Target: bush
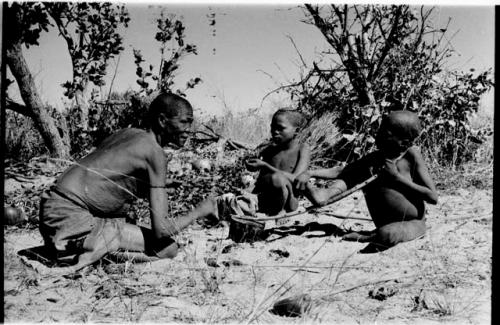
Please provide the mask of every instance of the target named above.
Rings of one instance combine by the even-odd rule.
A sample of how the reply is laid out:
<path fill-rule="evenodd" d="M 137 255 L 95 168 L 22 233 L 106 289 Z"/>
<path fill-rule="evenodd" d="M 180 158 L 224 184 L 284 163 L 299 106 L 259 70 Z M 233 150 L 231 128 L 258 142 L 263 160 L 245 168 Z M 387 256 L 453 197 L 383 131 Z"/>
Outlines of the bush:
<path fill-rule="evenodd" d="M 340 142 L 332 146 L 335 160 L 352 161 L 373 150 L 376 136 L 383 115 L 393 110 L 402 109 L 417 112 L 422 121 L 425 131 L 418 142 L 428 156 L 432 156 L 442 166 L 457 166 L 472 159 L 479 145 L 484 142 L 487 131 L 473 130 L 469 124 L 469 117 L 478 110 L 481 96 L 493 87 L 491 70 L 477 73 L 472 68 L 470 72 L 448 71 L 446 61 L 456 53 L 446 38 L 447 25 L 436 29 L 429 20 L 433 9 L 416 8 L 408 6 L 371 6 L 363 5 L 318 7 L 306 4 L 310 20 L 322 33 L 331 47 L 331 51 L 322 52 L 318 61 L 322 67 L 315 63 L 302 80 L 291 85 L 285 86 L 296 106 L 321 120 L 328 112 L 337 112 L 335 124 L 342 135 Z M 365 19 L 361 17 L 376 17 L 373 19 Z M 346 25 L 348 15 L 351 20 Z"/>
<path fill-rule="evenodd" d="M 66 117 L 70 135 L 71 143 L 71 155 L 77 158 L 84 156 L 90 150 L 104 140 L 104 139 L 120 129 L 131 127 L 143 128 L 145 123 L 145 117 L 150 101 L 150 97 L 140 97 L 131 92 L 127 92 L 123 94 L 112 94 L 109 100 L 104 102 L 91 101 L 89 111 L 89 126 L 87 130 L 83 129 L 77 120 L 78 115 L 72 113 L 79 110 L 77 106 L 70 109 Z"/>
<path fill-rule="evenodd" d="M 48 153 L 40 134 L 34 127 L 34 123 L 31 119 L 10 110 L 5 111 L 6 116 L 5 149 L 5 159 L 13 160 L 17 162 L 22 161 L 27 161 L 35 157 Z"/>
<path fill-rule="evenodd" d="M 223 116 L 214 116 L 206 118 L 201 118 L 200 121 L 195 121 L 193 128 L 194 130 L 203 131 L 207 129 L 202 125 L 207 125 L 217 133 L 226 138 L 251 145 L 258 145 L 270 137 L 270 117 L 258 113 L 254 110 L 249 110 L 238 113 L 233 113 L 229 110 L 227 110 Z"/>

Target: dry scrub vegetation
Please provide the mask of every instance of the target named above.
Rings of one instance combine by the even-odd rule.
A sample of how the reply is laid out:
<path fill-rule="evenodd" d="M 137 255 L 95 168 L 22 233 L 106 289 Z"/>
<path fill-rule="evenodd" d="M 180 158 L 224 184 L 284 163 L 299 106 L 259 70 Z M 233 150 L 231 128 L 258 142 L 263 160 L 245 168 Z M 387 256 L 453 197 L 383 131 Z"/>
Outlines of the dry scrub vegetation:
<path fill-rule="evenodd" d="M 431 168 L 439 190 L 440 200 L 437 206 L 428 206 L 428 230 L 425 237 L 376 254 L 359 254 L 365 244 L 340 241 L 340 235 L 349 229 L 368 230 L 373 228 L 368 212 L 360 192 L 331 206 L 327 210 L 353 219 L 338 219 L 322 213 L 297 216 L 281 227 L 269 224 L 274 229 L 266 239 L 252 243 L 236 243 L 228 238 L 228 224 L 209 229 L 194 224 L 176 238 L 184 247 L 175 259 L 143 264 L 115 263 L 110 257 L 74 275 L 63 277 L 44 276 L 17 256 L 19 250 L 40 245 L 42 241 L 36 228 L 38 196 L 62 169 L 56 164 L 36 158 L 26 165 L 14 165 L 7 168 L 6 203 L 24 207 L 30 221 L 23 226 L 5 227 L 4 287 L 5 321 L 44 322 L 176 322 L 231 323 L 405 323 L 409 324 L 456 323 L 484 324 L 490 322 L 492 213 L 492 165 L 486 155 L 480 162 L 467 164 L 459 170 Z M 169 163 L 178 166 L 170 170 L 185 182 L 171 199 L 172 215 L 180 213 L 206 195 L 232 191 L 240 187 L 241 159 L 246 152 L 242 150 L 225 151 L 223 156 L 214 143 L 199 149 L 176 152 L 177 158 Z M 268 312 L 279 299 L 307 293 L 311 298 L 311 307 L 299 317 L 281 317 Z M 188 161 L 201 156 L 210 158 L 215 166 L 210 172 L 200 173 L 189 168 Z M 135 209 L 136 217 L 144 218 L 144 208 Z"/>

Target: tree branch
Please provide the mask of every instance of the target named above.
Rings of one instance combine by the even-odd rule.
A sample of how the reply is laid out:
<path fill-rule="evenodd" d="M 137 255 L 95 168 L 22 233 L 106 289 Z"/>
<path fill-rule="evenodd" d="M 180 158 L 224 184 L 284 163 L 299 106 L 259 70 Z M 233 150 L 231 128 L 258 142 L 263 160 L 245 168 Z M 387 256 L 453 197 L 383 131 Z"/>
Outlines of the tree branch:
<path fill-rule="evenodd" d="M 33 118 L 33 113 L 24 105 L 18 103 L 8 98 L 6 100 L 6 109 L 9 109 L 24 116 L 31 118 Z"/>
<path fill-rule="evenodd" d="M 369 80 L 371 80 L 377 76 L 379 72 L 390 49 L 393 47 L 396 36 L 396 31 L 397 33 L 399 23 L 399 19 L 401 15 L 402 6 L 398 6 L 393 20 L 393 23 L 391 31 L 387 39 L 384 47 L 381 52 L 381 54 L 379 57 L 379 61 L 375 70 L 373 74 L 369 75 Z"/>

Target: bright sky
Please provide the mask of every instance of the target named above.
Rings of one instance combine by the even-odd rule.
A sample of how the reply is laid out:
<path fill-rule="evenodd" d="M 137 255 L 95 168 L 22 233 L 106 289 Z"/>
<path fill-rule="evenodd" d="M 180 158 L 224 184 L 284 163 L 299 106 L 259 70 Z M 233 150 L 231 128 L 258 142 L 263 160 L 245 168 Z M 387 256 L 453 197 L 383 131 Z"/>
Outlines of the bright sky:
<path fill-rule="evenodd" d="M 183 18 L 186 28 L 186 41 L 197 45 L 199 55 L 186 57 L 181 63 L 181 68 L 176 79 L 178 87 L 183 89 L 187 80 L 193 77 L 199 77 L 204 81 L 194 89 L 187 91 L 187 99 L 204 114 L 220 114 L 225 106 L 234 111 L 239 111 L 251 108 L 272 109 L 287 104 L 281 96 L 271 96 L 262 102 L 263 97 L 281 84 L 298 79 L 301 71 L 301 64 L 296 50 L 288 37 L 292 38 L 309 67 L 320 51 L 327 49 L 327 45 L 318 29 L 300 21 L 305 18 L 303 12 L 296 4 L 280 5 L 240 5 L 230 4 L 216 5 L 200 4 L 196 5 L 162 4 L 157 3 L 152 6 L 136 3 L 128 3 L 131 20 L 129 27 L 123 32 L 125 49 L 118 60 L 110 61 L 105 94 L 116 69 L 116 76 L 113 85 L 113 91 L 123 91 L 137 88 L 132 48 L 140 49 L 147 62 L 158 68 L 160 60 L 159 45 L 153 38 L 156 32 L 155 21 L 162 8 Z M 444 27 L 449 17 L 453 18 L 447 35 L 455 35 L 451 42 L 460 56 L 449 63 L 455 68 L 466 70 L 472 67 L 479 71 L 494 66 L 494 6 L 442 6 L 436 8 L 435 23 Z M 32 47 L 24 53 L 31 68 L 43 99 L 56 107 L 64 107 L 61 83 L 71 78 L 70 59 L 62 39 L 54 31 L 42 36 L 39 47 Z M 492 110 L 493 98 L 492 92 L 483 101 L 483 105 Z M 215 13 L 216 25 L 209 26 L 209 13 Z M 215 26 L 215 37 L 211 34 Z"/>

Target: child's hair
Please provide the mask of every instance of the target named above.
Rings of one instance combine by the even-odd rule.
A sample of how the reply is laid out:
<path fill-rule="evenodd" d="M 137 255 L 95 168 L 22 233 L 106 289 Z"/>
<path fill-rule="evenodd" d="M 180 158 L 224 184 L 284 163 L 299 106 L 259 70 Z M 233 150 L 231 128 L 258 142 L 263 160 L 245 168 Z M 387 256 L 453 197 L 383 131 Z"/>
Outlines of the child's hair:
<path fill-rule="evenodd" d="M 287 119 L 291 124 L 299 129 L 300 129 L 305 126 L 306 122 L 306 118 L 304 116 L 300 111 L 292 109 L 284 108 L 279 108 L 273 115 L 273 119 L 278 116 L 281 115 L 285 115 Z"/>
<path fill-rule="evenodd" d="M 160 93 L 151 103 L 149 107 L 148 116 L 151 123 L 162 113 L 163 113 L 169 118 L 177 116 L 179 111 L 184 110 L 193 111 L 191 104 L 184 98 L 178 95 L 170 93 Z"/>
<path fill-rule="evenodd" d="M 422 127 L 419 119 L 416 113 L 406 110 L 396 110 L 398 111 L 393 111 L 386 116 L 385 116 L 381 127 L 389 128 L 395 135 L 401 138 L 412 141 L 418 137 L 422 131 Z"/>

